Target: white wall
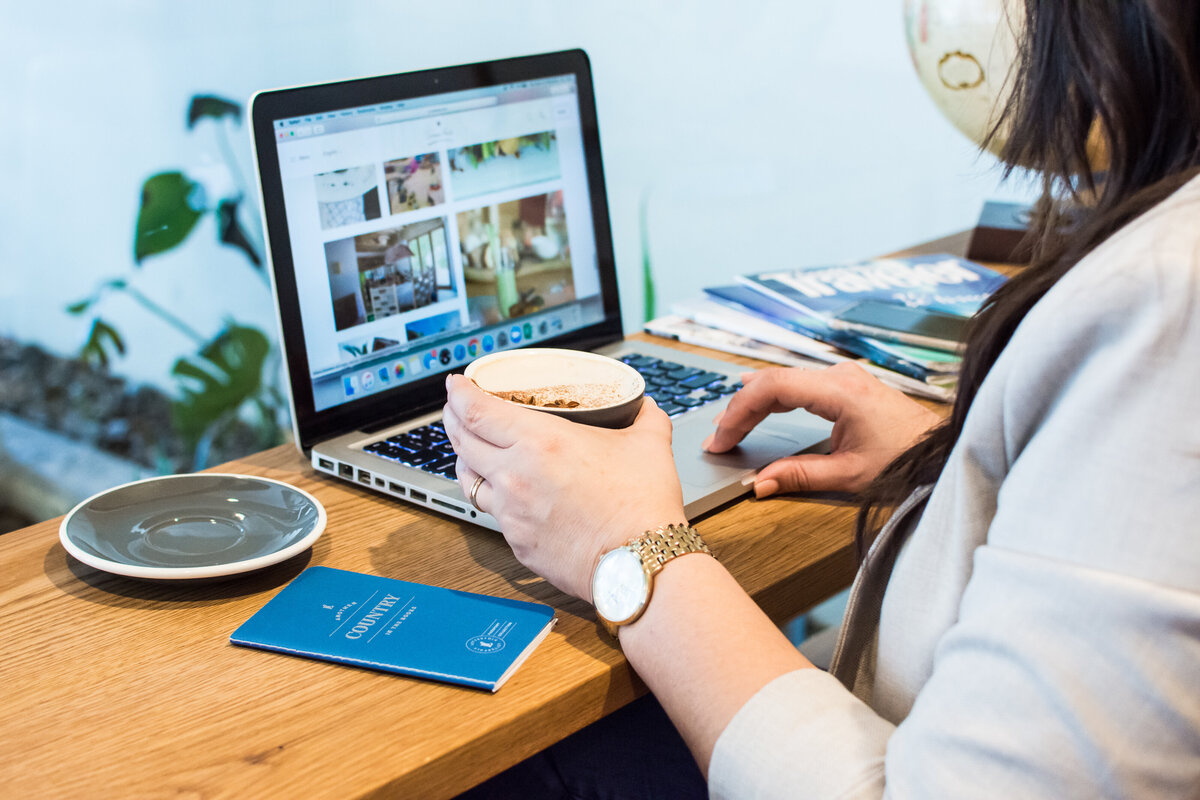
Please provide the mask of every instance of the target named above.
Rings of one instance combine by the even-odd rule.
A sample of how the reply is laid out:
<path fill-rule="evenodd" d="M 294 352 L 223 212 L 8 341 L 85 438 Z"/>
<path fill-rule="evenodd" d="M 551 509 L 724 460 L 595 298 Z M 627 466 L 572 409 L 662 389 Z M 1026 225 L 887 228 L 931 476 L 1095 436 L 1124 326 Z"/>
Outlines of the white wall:
<path fill-rule="evenodd" d="M 245 101 L 256 89 L 582 46 L 593 60 L 613 226 L 628 327 L 641 322 L 639 202 L 648 203 L 649 239 L 659 286 L 659 308 L 733 274 L 773 264 L 825 262 L 866 256 L 971 226 L 986 197 L 1020 195 L 1016 190 L 997 191 L 998 171 L 939 115 L 914 76 L 904 45 L 900 0 L 677 2 L 613 0 L 585 4 L 548 0 L 503 4 L 456 1 L 327 3 L 304 0 L 216 0 L 187 6 L 155 0 L 40 4 L 9 2 L 0 35 L 1 152 L 8 154 L 0 203 L 0 333 L 64 352 L 75 352 L 87 335 L 87 320 L 66 315 L 64 306 L 88 294 L 100 279 L 130 272 L 144 293 L 176 311 L 203 334 L 214 335 L 226 317 L 274 330 L 268 289 L 237 251 L 217 245 L 210 220 L 179 250 L 132 267 L 132 238 L 141 182 L 153 172 L 180 167 L 197 174 L 220 161 L 211 124 L 185 131 L 187 99 L 198 92 Z M 130 337 L 130 352 L 117 368 L 137 380 L 166 385 L 171 361 L 193 346 L 124 298 L 112 296 L 97 309 Z M 250 151 L 244 128 L 234 142 L 247 174 Z"/>

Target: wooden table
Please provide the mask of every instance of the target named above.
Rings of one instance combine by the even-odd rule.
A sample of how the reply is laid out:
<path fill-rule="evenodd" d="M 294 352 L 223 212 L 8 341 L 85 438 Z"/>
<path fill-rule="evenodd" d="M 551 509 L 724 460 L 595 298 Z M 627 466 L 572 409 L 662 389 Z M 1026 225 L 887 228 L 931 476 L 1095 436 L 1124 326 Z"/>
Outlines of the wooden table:
<path fill-rule="evenodd" d="M 219 471 L 271 477 L 299 486 L 316 496 L 328 510 L 328 529 L 309 552 L 263 572 L 227 582 L 200 586 L 143 583 L 99 572 L 71 559 L 57 541 L 58 519 L 0 536 L 0 675 L 3 703 L 0 719 L 0 795 L 22 797 L 445 798 L 470 787 L 618 708 L 646 691 L 616 647 L 599 628 L 588 604 L 567 597 L 520 566 L 499 534 L 431 514 L 313 472 L 295 448 L 284 446 L 226 464 Z M 447 587 L 542 602 L 558 609 L 559 625 L 497 694 L 232 646 L 228 635 L 306 566 L 318 564 Z M 698 520 L 706 539 L 739 582 L 774 620 L 780 624 L 849 584 L 855 568 L 852 542 L 853 504 L 843 497 L 810 497 L 736 501 Z M 750 359 L 726 358 L 753 367 Z"/>

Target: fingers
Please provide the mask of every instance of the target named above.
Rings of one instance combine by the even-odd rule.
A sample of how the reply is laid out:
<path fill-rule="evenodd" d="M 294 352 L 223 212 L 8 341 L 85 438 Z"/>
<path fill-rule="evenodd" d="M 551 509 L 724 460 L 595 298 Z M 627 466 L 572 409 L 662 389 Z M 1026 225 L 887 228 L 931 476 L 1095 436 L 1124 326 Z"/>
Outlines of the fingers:
<path fill-rule="evenodd" d="M 477 488 L 475 484 L 482 477 L 471 468 L 461 456 L 456 463 L 456 474 L 464 496 L 475 505 L 477 509 L 486 513 L 491 513 L 493 496 L 493 486 L 484 478 Z M 474 490 L 474 497 L 471 496 Z"/>
<path fill-rule="evenodd" d="M 763 468 L 756 477 L 754 487 L 756 498 L 762 498 L 782 492 L 855 491 L 862 489 L 868 482 L 865 477 L 863 458 L 851 453 L 829 455 L 809 454 L 787 457 L 776 461 Z"/>
<path fill-rule="evenodd" d="M 455 467 L 457 479 L 465 495 L 469 491 L 475 479 L 480 476 L 473 470 L 469 466 L 463 457 L 458 456 Z"/>
<path fill-rule="evenodd" d="M 724 452 L 735 446 L 764 419 L 772 413 L 790 410 L 796 406 L 786 407 L 779 400 L 778 396 L 790 370 L 766 369 L 741 375 L 743 386 L 731 399 L 725 411 L 716 419 L 717 429 L 703 444 L 704 449 L 714 453 Z"/>
<path fill-rule="evenodd" d="M 672 437 L 673 428 L 670 418 L 657 404 L 654 399 L 647 396 L 643 398 L 643 404 L 631 428 L 636 429 L 651 431 L 661 436 L 665 436 L 669 442 Z"/>
<path fill-rule="evenodd" d="M 839 365 L 820 371 L 778 368 L 765 369 L 743 376 L 743 388 L 733 395 L 727 408 L 718 419 L 716 432 L 704 442 L 704 449 L 716 453 L 724 452 L 735 446 L 768 415 L 802 408 L 834 422 L 841 414 L 848 396 L 848 372 Z"/>
<path fill-rule="evenodd" d="M 494 483 L 498 471 L 503 469 L 509 448 L 501 447 L 479 436 L 465 424 L 448 402 L 443 411 L 443 423 L 450 442 L 458 458 L 458 470 L 462 469 L 464 461 L 470 471 L 472 480 L 475 475 L 493 478 Z M 464 488 L 470 489 L 469 481 Z"/>
<path fill-rule="evenodd" d="M 731 399 L 726 409 L 717 420 L 717 429 L 703 444 L 705 450 L 716 453 L 724 452 L 735 446 L 769 414 L 802 406 L 786 406 L 781 402 L 780 395 L 785 393 L 792 378 L 788 370 L 768 369 L 743 376 L 743 386 Z M 795 395 L 794 388 L 789 393 Z"/>
<path fill-rule="evenodd" d="M 517 407 L 483 391 L 471 379 L 455 374 L 448 377 L 446 383 L 448 393 L 446 408 L 452 411 L 461 429 L 467 431 L 497 447 L 506 448 L 518 442 L 528 422 L 522 418 L 525 413 L 541 413 Z"/>

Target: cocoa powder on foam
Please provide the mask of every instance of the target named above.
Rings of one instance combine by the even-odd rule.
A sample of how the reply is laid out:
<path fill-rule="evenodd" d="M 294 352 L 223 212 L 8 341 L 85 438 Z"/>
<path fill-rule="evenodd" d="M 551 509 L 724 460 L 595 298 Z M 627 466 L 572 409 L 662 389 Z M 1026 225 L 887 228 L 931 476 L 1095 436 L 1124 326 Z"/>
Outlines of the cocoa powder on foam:
<path fill-rule="evenodd" d="M 500 398 L 527 405 L 542 407 L 573 408 L 585 409 L 606 407 L 618 403 L 622 398 L 622 386 L 617 383 L 586 383 L 584 384 L 568 384 L 540 387 L 535 389 L 510 391 L 488 390 L 492 394 Z"/>

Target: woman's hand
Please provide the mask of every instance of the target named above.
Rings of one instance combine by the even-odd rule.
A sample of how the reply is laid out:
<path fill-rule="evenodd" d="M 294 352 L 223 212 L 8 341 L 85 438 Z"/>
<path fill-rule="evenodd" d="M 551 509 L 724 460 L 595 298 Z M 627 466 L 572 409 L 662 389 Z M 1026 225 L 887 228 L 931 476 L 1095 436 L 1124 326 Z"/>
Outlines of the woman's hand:
<path fill-rule="evenodd" d="M 469 492 L 479 475 L 484 478 L 475 498 L 481 508 L 496 517 L 506 538 L 519 561 L 567 593 L 591 601 L 590 580 L 595 565 L 604 553 L 652 527 L 685 521 L 681 490 L 672 455 L 670 418 L 648 399 L 631 427 L 620 430 L 596 428 L 505 402 L 480 390 L 471 380 L 454 374 L 447 379 L 448 400 L 443 414 L 446 430 L 458 456 L 457 473 L 464 492 Z"/>
<path fill-rule="evenodd" d="M 834 423 L 830 455 L 808 454 L 783 458 L 765 467 L 756 475 L 755 494 L 761 498 L 783 491 L 859 491 L 869 484 L 886 465 L 941 421 L 941 417 L 898 391 L 884 385 L 856 364 L 842 363 L 820 371 L 778 368 L 767 369 L 742 376 L 744 387 L 733 396 L 727 408 L 717 419 L 717 431 L 704 442 L 705 449 L 716 454 L 731 449 L 769 414 L 802 408 Z"/>

